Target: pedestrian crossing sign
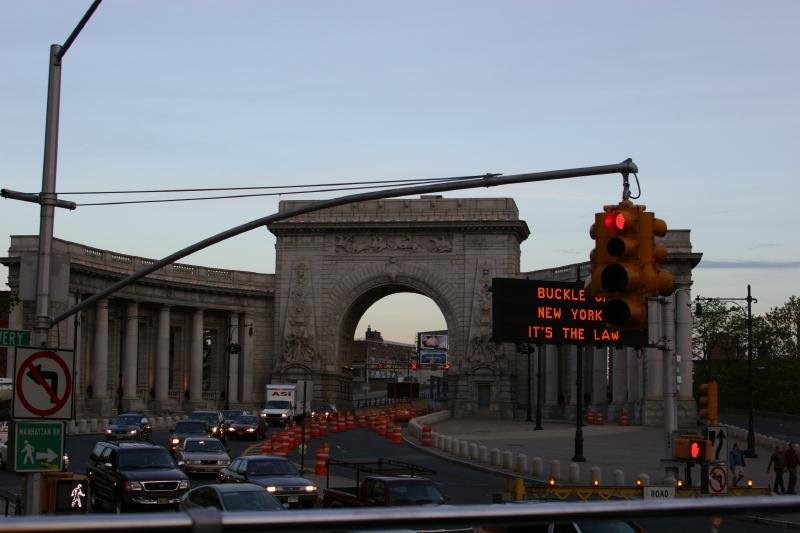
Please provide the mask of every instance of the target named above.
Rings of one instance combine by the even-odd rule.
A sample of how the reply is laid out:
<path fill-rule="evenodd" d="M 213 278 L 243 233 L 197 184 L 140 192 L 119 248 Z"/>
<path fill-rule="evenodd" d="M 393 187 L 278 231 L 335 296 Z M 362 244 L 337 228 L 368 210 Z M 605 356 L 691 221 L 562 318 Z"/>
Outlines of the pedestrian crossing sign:
<path fill-rule="evenodd" d="M 22 421 L 12 422 L 13 448 L 13 454 L 9 454 L 14 460 L 14 471 L 19 472 L 57 472 L 63 469 L 64 439 L 63 423 L 59 421 L 38 422 Z"/>

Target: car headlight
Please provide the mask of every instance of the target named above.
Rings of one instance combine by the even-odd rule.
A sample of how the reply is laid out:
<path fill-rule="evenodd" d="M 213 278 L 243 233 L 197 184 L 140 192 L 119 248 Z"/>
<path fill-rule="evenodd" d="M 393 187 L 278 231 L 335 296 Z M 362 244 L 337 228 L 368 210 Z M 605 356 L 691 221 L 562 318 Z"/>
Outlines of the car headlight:
<path fill-rule="evenodd" d="M 113 431 L 109 428 L 105 430 L 105 433 L 108 435 L 110 435 L 112 432 Z"/>
<path fill-rule="evenodd" d="M 189 484 L 188 480 L 181 480 L 179 484 L 178 489 L 187 489 L 189 488 Z"/>
<path fill-rule="evenodd" d="M 212 433 L 215 433 L 220 429 L 216 426 L 215 426 L 211 428 Z"/>
<path fill-rule="evenodd" d="M 281 416 L 281 418 L 288 418 L 288 414 L 286 413 L 282 413 Z"/>
<path fill-rule="evenodd" d="M 138 430 L 136 429 L 132 429 L 131 431 L 130 429 L 130 434 L 134 435 L 138 433 Z"/>
<path fill-rule="evenodd" d="M 317 487 L 313 485 L 308 485 L 304 487 L 306 492 L 315 492 L 317 489 Z"/>
<path fill-rule="evenodd" d="M 265 488 L 267 492 L 272 493 L 276 492 L 277 488 L 278 487 L 272 486 L 267 486 Z"/>
<path fill-rule="evenodd" d="M 143 489 L 142 485 L 140 482 L 134 481 L 128 481 L 123 484 L 123 486 L 124 490 L 129 491 L 142 491 Z"/>
<path fill-rule="evenodd" d="M 175 445 L 179 444 L 180 440 L 181 439 L 176 438 L 172 438 L 174 439 L 171 439 L 171 444 Z"/>
<path fill-rule="evenodd" d="M 253 428 L 247 428 L 246 431 L 249 432 L 253 432 L 256 430 Z"/>
<path fill-rule="evenodd" d="M 217 463 L 219 465 L 224 465 L 226 466 L 230 464 L 230 460 L 218 460 Z"/>
<path fill-rule="evenodd" d="M 235 432 L 236 430 L 237 429 L 233 427 L 229 427 L 227 430 L 230 432 Z"/>

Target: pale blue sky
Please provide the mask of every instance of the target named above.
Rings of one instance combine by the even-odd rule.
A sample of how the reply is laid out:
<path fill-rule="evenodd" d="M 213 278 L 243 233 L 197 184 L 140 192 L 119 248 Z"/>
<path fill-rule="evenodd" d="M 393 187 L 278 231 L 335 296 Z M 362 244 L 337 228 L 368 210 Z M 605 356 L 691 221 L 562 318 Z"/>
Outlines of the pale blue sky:
<path fill-rule="evenodd" d="M 631 156 L 639 166 L 643 202 L 672 228 L 691 228 L 693 247 L 705 257 L 695 272 L 695 295 L 743 297 L 750 282 L 759 314 L 800 293 L 797 226 L 800 34 L 800 3 L 793 1 L 738 2 L 544 1 L 214 1 L 105 0 L 64 58 L 57 190 L 68 191 L 260 185 L 525 172 L 615 163 Z M 0 2 L 0 187 L 36 193 L 41 185 L 49 45 L 63 43 L 92 1 L 86 0 Z M 55 222 L 56 237 L 135 255 L 159 258 L 215 233 L 276 211 L 276 198 L 58 210 Z M 449 194 L 445 196 L 513 196 L 533 234 L 523 245 L 523 271 L 585 261 L 593 244 L 587 233 L 596 209 L 620 199 L 620 177 L 606 176 Z M 274 273 L 274 238 L 265 230 L 244 235 L 187 258 L 186 263 Z M 411 342 L 415 331 L 444 327 L 431 301 L 421 306 L 412 296 L 381 311 L 407 310 L 391 316 L 371 310 L 365 320 L 391 340 Z M 40 213 L 37 205 L 4 199 L 0 203 L 0 248 L 5 255 L 11 234 L 37 234 Z"/>

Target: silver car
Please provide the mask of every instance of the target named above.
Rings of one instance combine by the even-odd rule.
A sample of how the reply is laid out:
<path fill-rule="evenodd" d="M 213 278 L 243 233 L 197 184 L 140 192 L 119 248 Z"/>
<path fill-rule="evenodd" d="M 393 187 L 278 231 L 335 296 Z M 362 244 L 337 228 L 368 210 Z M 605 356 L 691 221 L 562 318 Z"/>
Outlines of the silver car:
<path fill-rule="evenodd" d="M 226 449 L 219 439 L 207 437 L 187 437 L 179 446 L 176 452 L 176 457 L 179 467 L 187 474 L 216 474 L 221 470 L 229 466 L 231 461 Z"/>

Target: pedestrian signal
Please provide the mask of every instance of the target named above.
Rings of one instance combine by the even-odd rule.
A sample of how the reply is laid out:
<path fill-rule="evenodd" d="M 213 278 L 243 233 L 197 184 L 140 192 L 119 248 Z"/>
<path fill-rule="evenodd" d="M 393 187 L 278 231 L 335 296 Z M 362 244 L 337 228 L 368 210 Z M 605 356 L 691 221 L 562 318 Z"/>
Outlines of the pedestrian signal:
<path fill-rule="evenodd" d="M 691 435 L 683 435 L 673 440 L 673 454 L 674 458 L 688 461 L 705 462 L 711 461 L 712 457 L 712 445 L 710 441 L 701 436 Z"/>
<path fill-rule="evenodd" d="M 412 361 L 409 366 L 410 370 L 415 371 L 417 370 L 418 365 L 416 361 Z"/>

